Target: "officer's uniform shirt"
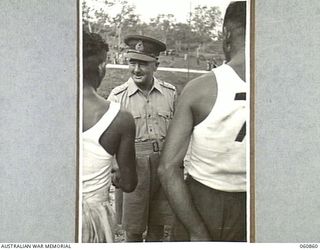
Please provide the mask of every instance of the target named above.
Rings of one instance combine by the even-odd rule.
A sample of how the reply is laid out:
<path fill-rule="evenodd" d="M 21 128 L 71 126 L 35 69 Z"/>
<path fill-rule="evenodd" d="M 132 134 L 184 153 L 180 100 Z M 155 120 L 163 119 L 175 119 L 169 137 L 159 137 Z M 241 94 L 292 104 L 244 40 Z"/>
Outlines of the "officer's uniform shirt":
<path fill-rule="evenodd" d="M 121 107 L 129 111 L 133 115 L 136 126 L 136 142 L 141 142 L 151 140 L 159 140 L 161 141 L 165 139 L 169 123 L 173 116 L 176 97 L 176 90 L 174 86 L 168 83 L 159 80 L 154 77 L 154 85 L 146 97 L 131 78 L 125 83 L 113 89 L 107 100 L 121 103 Z"/>

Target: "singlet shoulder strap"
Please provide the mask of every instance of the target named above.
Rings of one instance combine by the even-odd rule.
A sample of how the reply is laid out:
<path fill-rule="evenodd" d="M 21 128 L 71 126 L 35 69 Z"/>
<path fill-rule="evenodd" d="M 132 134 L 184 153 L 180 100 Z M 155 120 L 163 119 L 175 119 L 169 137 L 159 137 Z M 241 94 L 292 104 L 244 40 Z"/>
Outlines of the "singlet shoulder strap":
<path fill-rule="evenodd" d="M 91 133 L 90 134 L 91 138 L 93 138 L 97 141 L 98 141 L 104 131 L 108 128 L 119 112 L 120 110 L 120 104 L 111 101 L 110 104 L 108 111 L 105 113 L 92 129 L 91 131 L 87 131 Z"/>
<path fill-rule="evenodd" d="M 246 84 L 245 83 L 239 76 L 232 67 L 227 64 L 224 64 L 216 68 L 212 69 L 212 70 L 215 74 L 216 78 L 218 78 L 222 77 L 222 79 L 226 81 L 230 81 L 230 80 L 238 82 L 244 84 L 242 83 Z"/>

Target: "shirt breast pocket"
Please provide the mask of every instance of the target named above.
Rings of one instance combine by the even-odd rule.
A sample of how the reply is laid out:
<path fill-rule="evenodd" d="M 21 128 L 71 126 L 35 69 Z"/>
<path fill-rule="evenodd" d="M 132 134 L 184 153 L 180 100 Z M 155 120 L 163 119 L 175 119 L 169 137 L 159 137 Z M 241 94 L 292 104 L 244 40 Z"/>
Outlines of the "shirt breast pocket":
<path fill-rule="evenodd" d="M 161 135 L 165 137 L 171 120 L 172 120 L 173 115 L 172 112 L 164 111 L 158 111 L 157 115 L 159 127 L 159 131 Z"/>
<path fill-rule="evenodd" d="M 136 139 L 141 139 L 142 135 L 143 137 L 144 132 L 143 130 L 144 126 L 143 115 L 141 113 L 137 112 L 132 112 L 132 115 L 134 119 L 136 127 Z"/>

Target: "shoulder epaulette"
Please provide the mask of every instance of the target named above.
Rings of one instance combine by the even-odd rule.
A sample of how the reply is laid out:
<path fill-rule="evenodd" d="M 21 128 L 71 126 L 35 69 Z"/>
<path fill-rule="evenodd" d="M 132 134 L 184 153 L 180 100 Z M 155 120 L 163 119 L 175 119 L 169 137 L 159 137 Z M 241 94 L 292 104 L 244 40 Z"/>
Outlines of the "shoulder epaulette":
<path fill-rule="evenodd" d="M 175 91 L 176 90 L 175 86 L 172 85 L 172 84 L 162 81 L 160 81 L 160 85 L 167 88 Z"/>
<path fill-rule="evenodd" d="M 121 85 L 116 87 L 112 90 L 112 93 L 115 95 L 117 95 L 124 91 L 128 88 L 128 84 L 126 83 L 125 83 Z"/>

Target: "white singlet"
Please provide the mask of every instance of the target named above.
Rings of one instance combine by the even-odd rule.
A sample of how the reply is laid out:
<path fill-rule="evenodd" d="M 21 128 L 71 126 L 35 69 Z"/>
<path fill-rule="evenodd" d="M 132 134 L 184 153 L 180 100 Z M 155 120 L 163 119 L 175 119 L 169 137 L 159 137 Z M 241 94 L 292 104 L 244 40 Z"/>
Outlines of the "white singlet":
<path fill-rule="evenodd" d="M 248 88 L 247 83 L 242 80 L 230 66 L 225 64 L 217 68 L 213 69 L 217 83 L 217 97 L 214 105 L 208 116 L 194 128 L 191 141 L 190 163 L 187 168 L 187 172 L 197 181 L 211 188 L 228 192 L 241 192 L 246 191 L 246 144 L 245 125 L 247 114 L 247 108 L 246 95 Z"/>

